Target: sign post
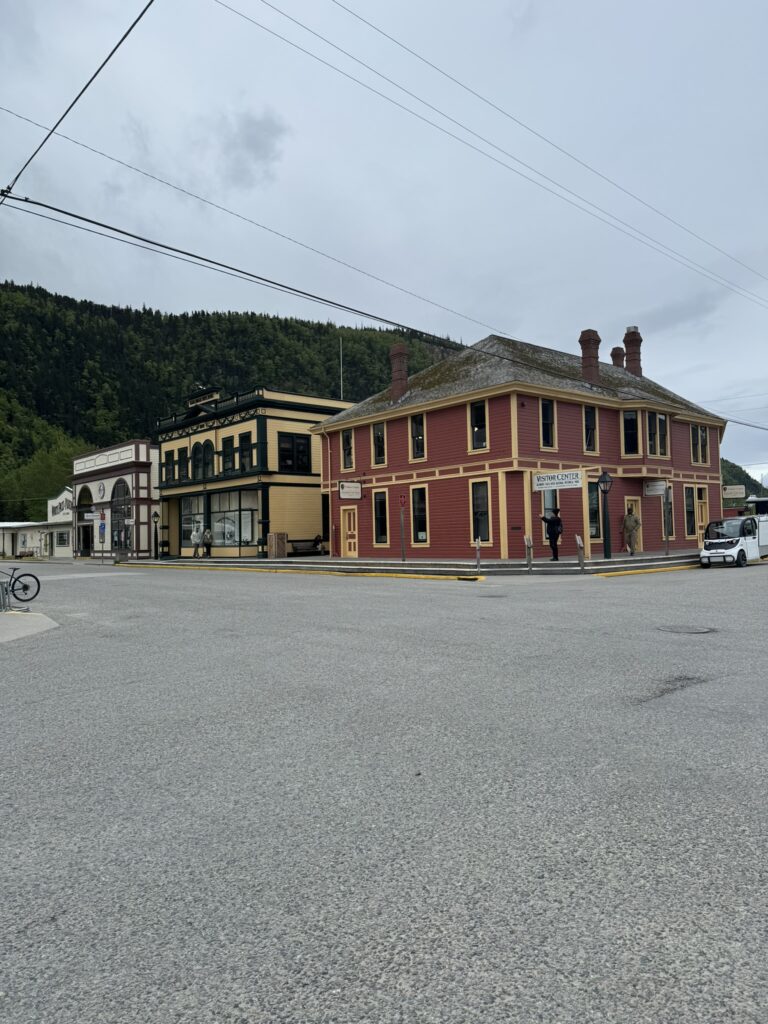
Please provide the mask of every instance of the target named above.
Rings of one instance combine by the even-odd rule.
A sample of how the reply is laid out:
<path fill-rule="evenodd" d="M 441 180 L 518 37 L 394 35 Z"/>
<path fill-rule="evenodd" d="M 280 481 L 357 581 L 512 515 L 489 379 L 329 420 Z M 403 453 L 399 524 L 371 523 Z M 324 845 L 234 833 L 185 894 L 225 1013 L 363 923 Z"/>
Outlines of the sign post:
<path fill-rule="evenodd" d="M 101 563 L 103 566 L 104 558 L 104 553 L 105 535 L 106 525 L 103 520 L 99 522 L 99 542 L 101 546 Z"/>
<path fill-rule="evenodd" d="M 401 551 L 401 560 L 405 563 L 405 534 L 404 511 L 406 500 L 406 494 L 400 494 L 400 529 Z"/>

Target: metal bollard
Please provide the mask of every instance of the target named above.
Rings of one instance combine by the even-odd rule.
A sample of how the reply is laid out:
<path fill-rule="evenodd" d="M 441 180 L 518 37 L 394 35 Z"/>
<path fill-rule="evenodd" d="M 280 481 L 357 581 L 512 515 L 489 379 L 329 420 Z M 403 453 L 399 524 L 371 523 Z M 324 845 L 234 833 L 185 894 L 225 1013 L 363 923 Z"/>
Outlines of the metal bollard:
<path fill-rule="evenodd" d="M 10 592 L 9 584 L 6 582 L 0 582 L 0 611 L 7 611 L 11 609 Z"/>
<path fill-rule="evenodd" d="M 531 536 L 525 534 L 524 540 L 526 551 L 526 560 L 528 572 L 532 574 L 533 562 L 533 557 L 532 553 L 533 545 L 533 541 Z"/>

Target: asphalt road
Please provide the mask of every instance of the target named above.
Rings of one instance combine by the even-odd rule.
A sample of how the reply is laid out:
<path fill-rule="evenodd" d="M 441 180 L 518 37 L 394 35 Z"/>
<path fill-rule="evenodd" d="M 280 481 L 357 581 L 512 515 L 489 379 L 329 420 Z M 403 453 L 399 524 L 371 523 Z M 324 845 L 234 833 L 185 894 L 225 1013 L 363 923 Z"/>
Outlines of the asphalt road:
<path fill-rule="evenodd" d="M 0 1020 L 9 1024 L 199 1024 L 417 1022 L 505 1024 L 623 1024 L 764 1023 L 768 1016 L 766 766 L 768 565 L 604 579 L 425 581 L 140 568 L 39 567 L 44 589 L 33 607 L 59 626 L 0 644 Z"/>

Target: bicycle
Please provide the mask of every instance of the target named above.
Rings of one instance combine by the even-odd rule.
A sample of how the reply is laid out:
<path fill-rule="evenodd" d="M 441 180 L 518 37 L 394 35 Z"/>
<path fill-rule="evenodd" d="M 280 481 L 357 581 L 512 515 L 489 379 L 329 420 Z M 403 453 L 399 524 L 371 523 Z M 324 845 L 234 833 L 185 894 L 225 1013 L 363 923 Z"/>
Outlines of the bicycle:
<path fill-rule="evenodd" d="M 18 601 L 24 603 L 32 601 L 38 594 L 40 590 L 40 581 L 33 573 L 19 573 L 18 567 L 14 567 L 10 573 L 0 570 L 3 575 L 8 577 L 8 585 L 9 594 Z"/>

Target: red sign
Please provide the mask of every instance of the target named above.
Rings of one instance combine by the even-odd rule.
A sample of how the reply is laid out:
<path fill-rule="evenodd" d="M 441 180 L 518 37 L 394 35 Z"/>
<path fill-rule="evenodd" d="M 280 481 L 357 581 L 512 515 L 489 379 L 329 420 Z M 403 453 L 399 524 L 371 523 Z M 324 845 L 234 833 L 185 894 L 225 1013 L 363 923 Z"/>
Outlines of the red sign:
<path fill-rule="evenodd" d="M 100 521 L 103 522 L 104 522 L 106 517 L 104 511 L 101 511 L 100 514 Z"/>
<path fill-rule="evenodd" d="M 406 495 L 401 493 L 400 498 L 400 505 L 401 507 L 405 507 L 406 503 Z"/>

